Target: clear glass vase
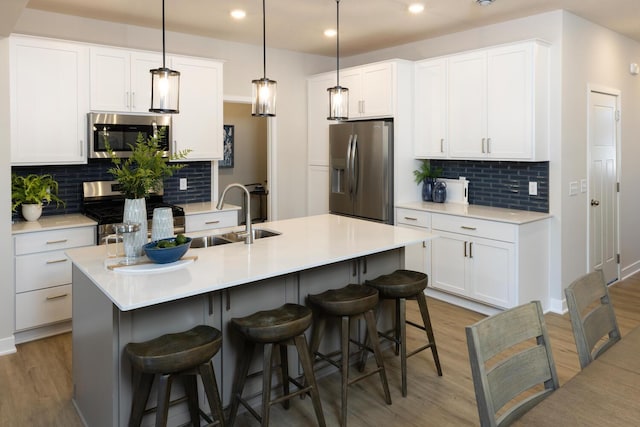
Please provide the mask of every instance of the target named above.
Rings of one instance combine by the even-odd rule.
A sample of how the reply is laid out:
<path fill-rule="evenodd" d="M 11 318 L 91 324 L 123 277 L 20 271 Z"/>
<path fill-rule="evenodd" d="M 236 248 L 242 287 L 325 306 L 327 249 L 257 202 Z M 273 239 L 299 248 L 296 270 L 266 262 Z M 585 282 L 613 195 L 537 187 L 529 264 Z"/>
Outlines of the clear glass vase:
<path fill-rule="evenodd" d="M 143 247 L 148 241 L 148 234 L 146 202 L 145 198 L 139 198 L 137 199 L 125 199 L 123 218 L 123 222 L 127 223 L 139 223 L 140 225 L 139 231 L 132 233 L 125 238 L 125 246 L 130 245 L 134 247 L 132 253 L 136 256 L 144 256 Z"/>

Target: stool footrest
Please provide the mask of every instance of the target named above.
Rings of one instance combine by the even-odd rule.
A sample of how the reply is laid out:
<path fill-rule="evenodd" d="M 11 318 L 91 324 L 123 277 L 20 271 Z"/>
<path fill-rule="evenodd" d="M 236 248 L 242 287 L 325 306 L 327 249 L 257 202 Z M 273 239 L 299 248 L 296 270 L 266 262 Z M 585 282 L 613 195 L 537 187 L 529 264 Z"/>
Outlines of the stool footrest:
<path fill-rule="evenodd" d="M 381 367 L 376 367 L 375 369 L 369 372 L 360 375 L 356 377 L 349 378 L 348 383 L 348 385 L 351 385 L 372 375 L 377 374 L 383 370 L 383 368 Z"/>

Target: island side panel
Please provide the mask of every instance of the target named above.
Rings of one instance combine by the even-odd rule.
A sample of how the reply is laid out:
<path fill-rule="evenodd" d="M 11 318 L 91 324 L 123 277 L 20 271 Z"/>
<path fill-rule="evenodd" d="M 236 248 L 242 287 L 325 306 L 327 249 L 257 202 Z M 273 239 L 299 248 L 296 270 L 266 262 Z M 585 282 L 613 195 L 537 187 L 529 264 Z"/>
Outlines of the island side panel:
<path fill-rule="evenodd" d="M 95 427 L 118 426 L 117 388 L 118 384 L 118 353 L 117 336 L 114 332 L 114 312 L 112 302 L 74 265 L 72 272 L 73 294 L 73 324 L 72 346 L 73 363 L 72 367 L 74 388 L 73 401 L 85 425 Z"/>

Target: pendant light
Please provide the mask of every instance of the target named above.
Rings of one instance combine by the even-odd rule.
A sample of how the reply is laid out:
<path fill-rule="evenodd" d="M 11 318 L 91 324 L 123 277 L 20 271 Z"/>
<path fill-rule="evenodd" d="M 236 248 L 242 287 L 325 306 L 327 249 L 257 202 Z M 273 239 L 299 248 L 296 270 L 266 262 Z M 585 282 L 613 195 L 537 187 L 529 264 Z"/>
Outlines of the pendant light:
<path fill-rule="evenodd" d="M 348 88 L 341 87 L 339 81 L 339 4 L 340 0 L 336 0 L 336 78 L 336 86 L 327 89 L 329 96 L 329 113 L 328 120 L 348 120 L 348 110 L 349 106 L 348 101 Z"/>
<path fill-rule="evenodd" d="M 149 110 L 150 112 L 175 114 L 179 113 L 179 93 L 180 73 L 165 67 L 165 1 L 162 0 L 162 54 L 163 58 L 162 67 L 150 70 L 152 79 L 151 107 Z"/>
<path fill-rule="evenodd" d="M 276 115 L 276 81 L 266 78 L 266 31 L 265 8 L 265 0 L 263 0 L 263 74 L 263 78 L 254 80 L 252 80 L 252 116 L 263 117 L 272 117 Z"/>

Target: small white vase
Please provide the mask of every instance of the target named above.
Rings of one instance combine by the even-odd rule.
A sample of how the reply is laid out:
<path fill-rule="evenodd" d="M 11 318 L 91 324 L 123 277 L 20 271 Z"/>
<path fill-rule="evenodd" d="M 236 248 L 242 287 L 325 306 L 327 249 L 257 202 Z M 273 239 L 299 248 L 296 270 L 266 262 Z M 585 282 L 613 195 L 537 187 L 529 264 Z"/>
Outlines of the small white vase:
<path fill-rule="evenodd" d="M 28 221 L 37 221 L 42 213 L 42 204 L 22 204 L 22 214 L 24 218 Z"/>
<path fill-rule="evenodd" d="M 130 234 L 126 240 L 125 245 L 129 244 L 133 245 L 136 256 L 140 256 L 144 255 L 143 247 L 148 241 L 147 229 L 148 231 L 146 203 L 145 198 L 139 198 L 137 199 L 125 199 L 125 202 L 123 216 L 123 222 L 134 223 L 138 223 L 140 226 L 139 231 Z"/>

